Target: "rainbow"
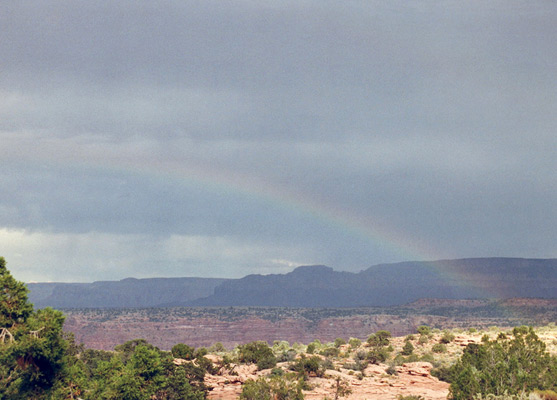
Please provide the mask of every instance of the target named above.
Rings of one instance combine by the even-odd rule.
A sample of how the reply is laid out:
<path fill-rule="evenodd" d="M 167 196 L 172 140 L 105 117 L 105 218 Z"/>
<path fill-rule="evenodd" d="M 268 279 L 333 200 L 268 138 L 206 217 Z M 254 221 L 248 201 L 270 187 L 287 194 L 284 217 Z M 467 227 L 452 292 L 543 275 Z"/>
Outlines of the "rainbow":
<path fill-rule="evenodd" d="M 400 256 L 400 261 L 428 261 L 446 258 L 439 250 L 432 248 L 429 244 L 407 235 L 379 219 L 371 219 L 367 216 L 336 206 L 325 199 L 320 199 L 301 190 L 282 185 L 270 184 L 253 175 L 228 172 L 210 165 L 188 163 L 183 160 L 160 160 L 152 158 L 124 157 L 120 154 L 111 156 L 105 154 L 94 157 L 80 157 L 78 154 L 66 156 L 64 160 L 58 160 L 58 167 L 81 167 L 92 170 L 102 171 L 108 174 L 130 174 L 162 181 L 173 181 L 181 185 L 192 185 L 216 192 L 233 193 L 252 198 L 278 208 L 308 216 L 317 222 L 341 231 L 356 238 L 362 239 L 389 252 Z M 478 292 L 478 285 L 470 277 L 446 263 L 428 264 L 444 280 L 457 280 L 474 292 Z M 494 297 L 494 292 L 486 293 L 486 297 Z"/>

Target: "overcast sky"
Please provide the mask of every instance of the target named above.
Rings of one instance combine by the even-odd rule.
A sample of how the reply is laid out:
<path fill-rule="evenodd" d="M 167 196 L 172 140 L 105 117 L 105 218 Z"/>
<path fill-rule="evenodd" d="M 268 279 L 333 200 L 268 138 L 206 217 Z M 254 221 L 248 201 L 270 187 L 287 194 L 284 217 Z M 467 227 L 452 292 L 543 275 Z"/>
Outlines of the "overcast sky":
<path fill-rule="evenodd" d="M 302 264 L 326 264 L 338 270 L 356 271 L 384 262 L 494 256 L 549 258 L 557 256 L 557 1 L 258 0 L 140 1 L 18 1 L 0 1 L 0 253 L 17 279 L 28 281 L 85 281 L 164 276 L 240 277 L 250 273 L 284 273 Z"/>

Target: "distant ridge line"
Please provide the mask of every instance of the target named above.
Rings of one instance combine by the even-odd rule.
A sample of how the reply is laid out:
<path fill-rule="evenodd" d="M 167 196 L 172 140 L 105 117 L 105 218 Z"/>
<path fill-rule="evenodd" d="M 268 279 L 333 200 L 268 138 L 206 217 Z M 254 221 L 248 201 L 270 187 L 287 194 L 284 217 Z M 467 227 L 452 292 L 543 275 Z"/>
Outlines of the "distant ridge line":
<path fill-rule="evenodd" d="M 447 299 L 529 298 L 552 299 L 557 298 L 557 259 L 494 257 L 481 258 L 469 258 L 428 261 L 412 261 L 375 265 L 356 273 L 341 271 L 322 265 L 312 265 L 300 266 L 285 274 L 249 275 L 239 279 L 186 277 L 182 278 L 126 278 L 119 281 L 98 281 L 90 283 L 29 283 L 30 299 L 36 307 L 77 308 L 136 308 L 186 306 L 262 306 L 285 307 L 355 307 L 400 305 L 426 298 Z"/>

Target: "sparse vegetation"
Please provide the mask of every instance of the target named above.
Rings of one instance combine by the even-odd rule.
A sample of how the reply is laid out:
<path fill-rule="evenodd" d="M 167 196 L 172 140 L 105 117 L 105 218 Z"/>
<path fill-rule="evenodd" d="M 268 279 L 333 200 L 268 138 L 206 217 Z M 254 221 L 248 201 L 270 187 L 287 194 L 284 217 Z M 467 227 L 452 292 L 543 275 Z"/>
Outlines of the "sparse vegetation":
<path fill-rule="evenodd" d="M 433 345 L 431 349 L 433 353 L 445 353 L 447 352 L 447 348 L 445 344 L 441 343 L 437 343 Z"/>
<path fill-rule="evenodd" d="M 405 343 L 402 349 L 401 354 L 405 356 L 408 356 L 412 354 L 414 350 L 414 347 L 410 341 L 405 341 Z"/>
<path fill-rule="evenodd" d="M 520 400 L 529 392 L 531 400 L 556 400 L 557 364 L 556 358 L 557 348 L 554 324 L 539 330 L 544 333 L 544 344 L 532 328 L 521 326 L 508 330 L 500 328 L 481 331 L 432 329 L 424 325 L 418 328 L 419 336 L 393 337 L 389 331 L 380 330 L 369 336 L 365 342 L 357 338 L 349 338 L 348 343 L 340 337 L 332 342 L 315 340 L 307 345 L 276 340 L 271 348 L 265 341 L 248 342 L 228 351 L 220 341 L 209 347 L 196 348 L 184 343 L 175 344 L 170 352 L 162 351 L 143 339 L 135 339 L 116 346 L 113 351 L 86 349 L 74 342 L 72 335 L 62 333 L 63 313 L 50 309 L 36 310 L 27 302 L 25 287 L 12 278 L 6 268 L 5 261 L 0 259 L 0 326 L 5 332 L 0 341 L 0 398 L 19 400 L 26 399 L 135 399 L 155 400 L 172 399 L 196 400 L 206 398 L 209 389 L 206 384 L 220 374 L 225 385 L 249 370 L 252 374 L 237 393 L 242 399 L 304 399 L 304 392 L 319 384 L 328 391 L 329 398 L 342 398 L 378 377 L 392 383 L 408 374 L 405 363 L 425 360 L 433 365 L 432 375 L 450 383 L 452 399 Z M 419 395 L 399 395 L 402 400 L 423 400 Z M 463 337 L 473 342 L 464 348 Z M 254 363 L 262 376 L 256 378 Z"/>
<path fill-rule="evenodd" d="M 250 379 L 243 385 L 240 399 L 247 400 L 270 400 L 274 399 L 291 400 L 302 400 L 304 397 L 302 391 L 302 386 L 300 382 L 291 380 L 281 376 L 274 376 L 270 378 L 260 377 L 256 380 Z"/>
<path fill-rule="evenodd" d="M 375 347 L 383 347 L 388 346 L 390 342 L 389 339 L 392 336 L 390 332 L 385 330 L 379 330 L 374 334 L 370 335 L 367 340 L 368 344 Z"/>
<path fill-rule="evenodd" d="M 440 343 L 445 344 L 451 343 L 455 338 L 455 336 L 452 332 L 445 330 L 440 340 Z"/>

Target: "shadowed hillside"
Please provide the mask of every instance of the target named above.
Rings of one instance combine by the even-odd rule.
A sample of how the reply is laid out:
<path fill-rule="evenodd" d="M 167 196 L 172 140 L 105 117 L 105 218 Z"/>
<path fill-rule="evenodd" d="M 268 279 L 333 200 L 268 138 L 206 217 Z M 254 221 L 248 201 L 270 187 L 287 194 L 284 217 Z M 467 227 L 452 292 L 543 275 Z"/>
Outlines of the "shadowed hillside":
<path fill-rule="evenodd" d="M 90 283 L 33 283 L 27 284 L 30 291 L 29 298 L 36 307 L 77 308 L 162 307 L 180 305 L 193 300 L 211 295 L 215 287 L 222 283 L 225 279 L 199 278 L 163 278 L 141 279 L 128 278 L 118 281 L 102 281 Z"/>
<path fill-rule="evenodd" d="M 557 259 L 485 258 L 446 260 L 427 262 L 409 262 L 376 265 L 358 273 L 339 272 L 325 266 L 302 266 L 286 274 L 262 275 L 251 275 L 238 279 L 172 278 L 140 279 L 129 278 L 120 281 L 85 283 L 39 283 L 29 284 L 31 301 L 38 307 L 77 308 L 157 307 L 178 306 L 261 306 L 284 307 L 356 307 L 400 305 L 424 298 L 457 299 L 499 298 L 557 298 Z"/>
<path fill-rule="evenodd" d="M 408 262 L 373 266 L 359 273 L 337 272 L 326 266 L 314 266 L 300 267 L 285 275 L 251 275 L 241 279 L 226 281 L 215 289 L 214 295 L 204 299 L 197 300 L 192 304 L 208 306 L 241 306 L 334 307 L 385 306 L 404 304 L 422 298 L 443 298 L 454 299 L 477 298 L 505 298 L 520 297 L 557 298 L 557 259 L 479 258 L 475 259 L 448 260 L 429 262 Z"/>

